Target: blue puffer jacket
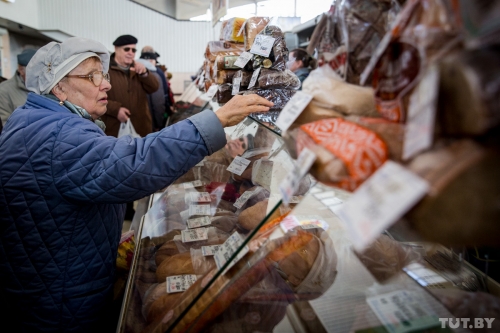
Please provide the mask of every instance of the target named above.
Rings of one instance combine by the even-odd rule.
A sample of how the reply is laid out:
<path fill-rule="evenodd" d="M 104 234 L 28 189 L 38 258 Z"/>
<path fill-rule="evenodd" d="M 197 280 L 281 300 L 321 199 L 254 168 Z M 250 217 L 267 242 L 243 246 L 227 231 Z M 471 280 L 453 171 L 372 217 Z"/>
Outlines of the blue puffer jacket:
<path fill-rule="evenodd" d="M 54 332 L 90 332 L 99 314 L 103 312 L 104 299 L 112 293 L 114 268 L 124 215 L 124 203 L 142 198 L 166 186 L 187 171 L 207 155 L 222 148 L 226 142 L 224 131 L 218 119 L 212 111 L 205 111 L 186 120 L 141 139 L 108 137 L 92 122 L 74 114 L 53 100 L 30 93 L 26 104 L 11 115 L 0 137 L 0 286 L 5 293 L 9 307 L 22 323 L 15 323 L 15 332 L 49 331 Z"/>

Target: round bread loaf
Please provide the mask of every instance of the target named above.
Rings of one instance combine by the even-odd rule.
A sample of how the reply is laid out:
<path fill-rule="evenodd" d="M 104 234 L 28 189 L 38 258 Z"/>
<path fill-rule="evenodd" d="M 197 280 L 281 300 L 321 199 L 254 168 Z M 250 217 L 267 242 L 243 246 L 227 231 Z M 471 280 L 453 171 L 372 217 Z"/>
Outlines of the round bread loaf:
<path fill-rule="evenodd" d="M 155 255 L 155 261 L 157 266 L 159 266 L 163 261 L 169 257 L 170 257 L 179 253 L 179 250 L 174 240 L 172 239 L 163 244 L 157 251 Z"/>
<path fill-rule="evenodd" d="M 188 274 L 194 274 L 194 270 L 192 264 L 190 252 L 185 252 L 183 253 L 177 254 L 167 258 L 158 266 L 156 273 L 157 281 L 161 283 L 166 281 L 167 276 L 183 275 Z"/>
<path fill-rule="evenodd" d="M 154 321 L 158 316 L 162 315 L 171 309 L 172 309 L 175 304 L 182 298 L 183 294 L 181 291 L 177 293 L 166 293 L 158 298 L 150 305 L 149 310 L 146 318 L 148 322 Z"/>
<path fill-rule="evenodd" d="M 242 211 L 238 218 L 238 225 L 245 230 L 249 231 L 252 230 L 265 218 L 268 204 L 268 200 L 266 199 Z"/>
<path fill-rule="evenodd" d="M 235 216 L 220 216 L 216 217 L 212 217 L 211 225 L 217 228 L 218 229 L 223 231 L 227 233 L 231 233 L 234 229 L 238 220 L 239 219 Z"/>

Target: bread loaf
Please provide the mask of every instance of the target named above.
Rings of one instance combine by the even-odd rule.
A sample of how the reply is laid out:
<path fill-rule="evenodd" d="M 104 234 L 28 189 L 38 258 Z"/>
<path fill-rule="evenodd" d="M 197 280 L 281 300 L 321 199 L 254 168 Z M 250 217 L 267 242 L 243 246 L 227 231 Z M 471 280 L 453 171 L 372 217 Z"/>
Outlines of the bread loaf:
<path fill-rule="evenodd" d="M 181 292 L 177 293 L 172 293 L 168 294 L 166 293 L 158 298 L 151 304 L 147 313 L 147 321 L 150 322 L 154 321 L 157 318 L 163 313 L 173 308 L 178 301 L 182 299 L 184 293 Z"/>
<path fill-rule="evenodd" d="M 241 213 L 238 217 L 238 225 L 242 228 L 247 231 L 253 230 L 259 223 L 263 221 L 266 216 L 268 203 L 267 199 L 260 202 L 248 208 L 241 212 Z"/>
<path fill-rule="evenodd" d="M 160 283 L 165 282 L 167 276 L 183 275 L 188 274 L 194 274 L 194 270 L 192 265 L 190 252 L 186 252 L 178 254 L 169 257 L 162 262 L 158 267 L 156 273 L 157 281 Z"/>
<path fill-rule="evenodd" d="M 174 240 L 170 240 L 165 243 L 156 251 L 155 258 L 156 265 L 159 266 L 163 261 L 169 257 L 170 257 L 179 253 L 179 250 Z"/>
<path fill-rule="evenodd" d="M 245 50 L 249 51 L 252 47 L 256 36 L 266 27 L 270 20 L 268 17 L 252 17 L 247 19 L 245 23 L 244 32 L 244 42 Z"/>

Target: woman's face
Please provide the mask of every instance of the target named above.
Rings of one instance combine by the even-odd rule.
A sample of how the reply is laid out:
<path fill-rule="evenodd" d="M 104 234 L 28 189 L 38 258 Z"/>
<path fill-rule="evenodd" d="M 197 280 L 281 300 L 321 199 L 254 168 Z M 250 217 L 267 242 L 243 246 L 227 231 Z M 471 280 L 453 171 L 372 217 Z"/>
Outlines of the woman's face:
<path fill-rule="evenodd" d="M 107 80 L 103 78 L 99 86 L 97 86 L 87 78 L 66 77 L 65 79 L 59 83 L 67 101 L 83 108 L 89 113 L 94 120 L 97 119 L 106 113 L 108 101 L 107 98 L 107 93 L 110 89 L 111 85 Z M 89 75 L 103 70 L 101 62 L 93 58 L 83 62 L 69 73 L 69 75 Z"/>
<path fill-rule="evenodd" d="M 287 68 L 293 72 L 294 72 L 300 68 L 303 67 L 303 62 L 300 60 L 296 60 L 295 54 L 291 53 L 289 56 L 289 60 L 286 64 Z"/>
<path fill-rule="evenodd" d="M 227 150 L 230 156 L 234 158 L 237 156 L 241 155 L 247 150 L 248 146 L 248 139 L 246 136 L 242 137 L 232 140 L 229 139 L 229 136 L 226 136 L 227 139 L 227 143 L 225 147 Z"/>

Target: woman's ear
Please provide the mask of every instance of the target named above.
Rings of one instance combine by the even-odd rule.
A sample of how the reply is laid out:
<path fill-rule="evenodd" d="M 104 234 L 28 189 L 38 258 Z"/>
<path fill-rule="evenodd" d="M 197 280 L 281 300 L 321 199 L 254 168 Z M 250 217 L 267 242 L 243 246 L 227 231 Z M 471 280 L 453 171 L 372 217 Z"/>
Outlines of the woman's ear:
<path fill-rule="evenodd" d="M 63 88 L 64 87 L 61 87 L 60 83 L 59 83 L 55 85 L 51 92 L 55 96 L 61 101 L 65 101 L 67 98 L 67 96 Z"/>

